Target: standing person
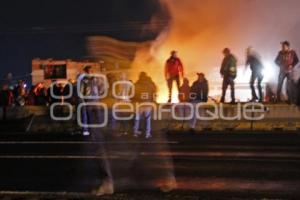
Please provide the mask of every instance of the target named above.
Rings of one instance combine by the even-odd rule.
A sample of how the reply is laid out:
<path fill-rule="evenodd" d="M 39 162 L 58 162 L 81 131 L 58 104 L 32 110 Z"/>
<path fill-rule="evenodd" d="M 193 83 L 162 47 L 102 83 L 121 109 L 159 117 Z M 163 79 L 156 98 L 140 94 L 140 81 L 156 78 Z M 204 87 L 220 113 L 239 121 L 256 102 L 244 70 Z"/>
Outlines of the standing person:
<path fill-rule="evenodd" d="M 121 73 L 120 77 L 120 81 L 124 82 L 122 84 L 118 84 L 117 90 L 118 100 L 119 102 L 123 102 L 124 104 L 129 103 L 131 102 L 130 95 L 132 91 L 131 83 L 133 86 L 133 83 L 132 82 L 128 80 L 126 73 Z M 130 121 L 126 120 L 120 120 L 119 123 L 119 127 L 120 135 L 127 135 L 129 131 L 130 127 Z M 127 113 L 123 112 L 119 114 L 119 115 L 123 117 L 127 117 L 131 115 L 133 113 L 125 112 Z"/>
<path fill-rule="evenodd" d="M 20 106 L 24 106 L 26 102 L 27 94 L 25 81 L 21 80 L 20 81 L 19 79 L 18 84 L 14 89 L 14 96 L 16 105 Z"/>
<path fill-rule="evenodd" d="M 263 69 L 263 64 L 262 64 L 260 56 L 250 47 L 246 50 L 246 69 L 249 65 L 252 72 L 250 82 L 250 86 L 252 94 L 252 101 L 254 102 L 258 100 L 259 102 L 263 102 L 263 95 L 261 83 L 262 83 L 263 77 L 262 71 Z M 254 84 L 257 79 L 257 86 L 259 97 L 257 96 Z"/>
<path fill-rule="evenodd" d="M 107 155 L 105 144 L 105 136 L 101 129 L 97 127 L 89 127 L 86 125 L 98 125 L 102 123 L 101 120 L 104 118 L 100 109 L 97 105 L 89 105 L 89 103 L 96 103 L 100 101 L 100 96 L 104 93 L 107 88 L 106 80 L 100 80 L 100 78 L 93 76 L 92 67 L 86 66 L 84 69 L 84 73 L 78 77 L 78 88 L 80 89 L 81 97 L 81 102 L 86 103 L 82 108 L 86 108 L 82 111 L 84 113 L 83 118 L 83 122 L 85 131 L 84 135 L 91 135 L 92 141 L 98 143 L 96 152 L 97 156 L 103 157 L 99 161 L 100 168 L 103 172 L 103 179 L 102 183 L 99 188 L 92 192 L 99 196 L 106 194 L 114 194 L 114 189 L 113 178 L 109 161 Z"/>
<path fill-rule="evenodd" d="M 235 83 L 234 81 L 237 75 L 237 60 L 233 54 L 231 54 L 231 52 L 229 48 L 226 48 L 223 50 L 224 58 L 221 66 L 220 73 L 223 78 L 222 91 L 221 103 L 224 103 L 225 101 L 226 92 L 228 87 L 229 85 L 231 89 L 231 103 L 235 103 Z"/>
<path fill-rule="evenodd" d="M 6 120 L 7 118 L 7 108 L 12 105 L 13 101 L 13 94 L 11 90 L 9 89 L 9 85 L 6 83 L 4 83 L 2 87 L 2 89 L 0 93 L 0 105 L 2 108 L 2 112 L 3 112 L 2 116 L 2 120 Z"/>
<path fill-rule="evenodd" d="M 157 90 L 155 83 L 152 80 L 145 72 L 141 72 L 138 80 L 135 84 L 135 95 L 133 99 L 135 102 L 140 103 L 151 103 L 155 102 L 155 97 Z M 144 105 L 146 106 L 140 106 L 136 112 L 136 114 L 134 126 L 134 137 L 139 137 L 142 133 L 140 130 L 140 126 L 141 118 L 145 118 L 146 124 L 146 139 L 150 139 L 152 136 L 151 122 L 152 118 L 153 107 L 149 105 Z"/>
<path fill-rule="evenodd" d="M 179 59 L 176 51 L 172 51 L 171 53 L 171 57 L 166 61 L 165 70 L 165 77 L 167 81 L 168 89 L 169 90 L 168 103 L 171 103 L 172 97 L 172 91 L 173 83 L 175 80 L 177 87 L 178 90 L 180 86 L 180 77 L 181 79 L 184 75 L 184 72 L 183 65 L 180 59 Z"/>
<path fill-rule="evenodd" d="M 33 89 L 35 100 L 35 105 L 40 106 L 46 106 L 48 102 L 47 99 L 47 91 L 44 85 L 44 83 L 38 83 L 36 87 L 35 85 L 34 91 Z"/>
<path fill-rule="evenodd" d="M 295 51 L 290 48 L 290 43 L 287 41 L 285 41 L 281 43 L 282 45 L 282 49 L 278 54 L 276 58 L 275 63 L 279 66 L 280 70 L 279 74 L 277 92 L 277 102 L 281 102 L 281 93 L 284 80 L 287 78 L 287 88 L 288 100 L 289 102 L 293 100 L 292 97 L 293 95 L 290 87 L 292 84 L 292 73 L 294 68 L 299 62 L 298 56 L 297 55 Z"/>
<path fill-rule="evenodd" d="M 197 73 L 198 77 L 198 78 L 193 84 L 190 91 L 191 101 L 194 105 L 195 103 L 194 110 L 194 115 L 192 120 L 191 121 L 190 125 L 191 131 L 194 131 L 196 126 L 197 120 L 196 114 L 200 111 L 198 110 L 196 110 L 196 104 L 201 103 L 207 102 L 208 100 L 209 87 L 208 82 L 203 73 Z"/>

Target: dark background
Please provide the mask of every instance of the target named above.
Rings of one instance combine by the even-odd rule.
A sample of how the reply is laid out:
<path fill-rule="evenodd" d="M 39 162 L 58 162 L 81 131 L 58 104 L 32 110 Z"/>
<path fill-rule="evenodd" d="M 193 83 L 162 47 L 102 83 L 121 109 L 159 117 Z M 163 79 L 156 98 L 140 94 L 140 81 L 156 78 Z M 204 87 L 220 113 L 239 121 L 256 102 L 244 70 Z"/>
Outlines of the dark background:
<path fill-rule="evenodd" d="M 167 19 L 167 14 L 161 7 L 158 0 L 50 0 L 35 0 L 17 1 L 9 1 L 1 2 L 0 9 L 0 80 L 8 73 L 12 72 L 15 77 L 30 73 L 31 69 L 31 59 L 36 58 L 73 59 L 83 59 L 88 57 L 85 47 L 85 37 L 92 35 L 104 35 L 113 37 L 121 40 L 140 41 L 149 40 L 155 38 L 159 32 L 159 29 L 151 31 L 144 31 L 144 29 L 151 20 L 153 16 L 159 15 L 161 19 Z"/>

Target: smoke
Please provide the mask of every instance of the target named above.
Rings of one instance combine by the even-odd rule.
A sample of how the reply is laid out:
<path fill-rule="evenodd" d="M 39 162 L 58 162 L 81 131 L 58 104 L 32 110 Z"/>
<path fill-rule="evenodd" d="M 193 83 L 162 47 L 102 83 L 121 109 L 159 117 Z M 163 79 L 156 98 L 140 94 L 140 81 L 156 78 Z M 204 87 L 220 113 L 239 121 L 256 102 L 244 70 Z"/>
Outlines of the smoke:
<path fill-rule="evenodd" d="M 280 49 L 280 42 L 284 40 L 288 40 L 292 43 L 292 48 L 297 50 L 300 45 L 300 14 L 298 10 L 300 6 L 300 0 L 225 0 L 160 0 L 162 6 L 166 8 L 170 16 L 169 24 L 152 44 L 150 48 L 144 48 L 137 52 L 133 65 L 133 76 L 136 76 L 138 71 L 145 71 L 150 74 L 158 85 L 161 91 L 166 92 L 165 80 L 163 75 L 164 63 L 169 56 L 169 52 L 174 49 L 179 52 L 179 56 L 182 60 L 185 66 L 186 76 L 193 80 L 195 77 L 194 72 L 205 72 L 209 78 L 219 79 L 219 77 L 214 77 L 218 69 L 222 59 L 221 51 L 225 47 L 229 47 L 238 58 L 240 65 L 244 65 L 244 55 L 246 47 L 251 46 L 260 53 L 265 62 L 271 63 L 272 70 L 276 71 L 277 67 L 273 63 L 277 53 Z M 277 76 L 275 72 L 273 79 L 276 80 Z"/>

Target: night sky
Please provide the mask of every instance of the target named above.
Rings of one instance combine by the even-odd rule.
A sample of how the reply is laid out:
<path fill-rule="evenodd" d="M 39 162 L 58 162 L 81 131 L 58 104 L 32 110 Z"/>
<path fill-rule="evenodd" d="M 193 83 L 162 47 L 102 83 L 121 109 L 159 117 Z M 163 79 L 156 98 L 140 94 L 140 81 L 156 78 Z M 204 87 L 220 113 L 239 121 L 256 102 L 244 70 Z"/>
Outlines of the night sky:
<path fill-rule="evenodd" d="M 104 35 L 123 40 L 138 41 L 142 41 L 155 38 L 159 32 L 159 30 L 144 33 L 143 28 L 151 19 L 153 15 L 158 14 L 162 16 L 162 19 L 167 19 L 165 11 L 161 8 L 159 2 L 154 0 L 50 0 L 35 0 L 13 1 L 9 1 L 1 2 L 0 11 L 0 72 L 1 78 L 10 71 L 15 76 L 31 73 L 31 60 L 34 58 L 79 59 L 86 58 L 85 37 L 91 35 Z"/>

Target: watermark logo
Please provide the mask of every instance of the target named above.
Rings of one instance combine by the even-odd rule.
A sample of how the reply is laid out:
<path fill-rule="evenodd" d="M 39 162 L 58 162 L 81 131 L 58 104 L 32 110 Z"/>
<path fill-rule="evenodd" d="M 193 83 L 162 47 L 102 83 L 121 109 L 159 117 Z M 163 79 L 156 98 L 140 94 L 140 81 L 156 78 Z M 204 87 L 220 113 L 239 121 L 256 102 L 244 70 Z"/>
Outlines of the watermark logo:
<path fill-rule="evenodd" d="M 216 120 L 231 121 L 247 120 L 250 121 L 258 121 L 265 118 L 266 108 L 262 103 L 251 102 L 242 104 L 240 103 L 228 106 L 224 106 L 224 104 L 197 102 L 198 101 L 179 103 L 175 104 L 167 103 L 159 104 L 152 102 L 132 103 L 129 100 L 135 97 L 135 87 L 133 83 L 129 81 L 117 81 L 112 84 L 112 97 L 115 99 L 120 100 L 109 107 L 101 101 L 108 96 L 109 90 L 109 85 L 106 76 L 101 74 L 97 74 L 85 75 L 87 74 L 79 76 L 76 88 L 78 96 L 81 102 L 77 107 L 77 122 L 80 127 L 89 128 L 102 128 L 108 125 L 109 120 L 128 121 L 132 120 L 142 113 L 146 111 L 151 114 L 153 120 L 167 120 L 187 121 L 195 119 L 201 121 L 212 121 Z M 74 109 L 75 109 L 71 103 L 65 102 L 52 104 L 50 108 L 50 115 L 53 120 L 64 121 L 72 120 Z M 71 98 L 75 92 L 71 89 L 69 94 L 65 96 L 56 96 L 53 90 L 53 86 L 62 82 L 55 82 L 51 84 L 50 92 L 52 97 L 56 99 L 62 99 Z M 63 117 L 55 115 L 55 109 L 59 107 L 65 107 L 68 111 L 68 115 Z M 126 94 L 120 92 L 119 88 L 127 90 Z M 73 88 L 70 82 L 63 82 L 71 88 Z M 83 91 L 89 87 L 88 95 Z M 146 94 L 141 94 L 140 100 Z"/>

